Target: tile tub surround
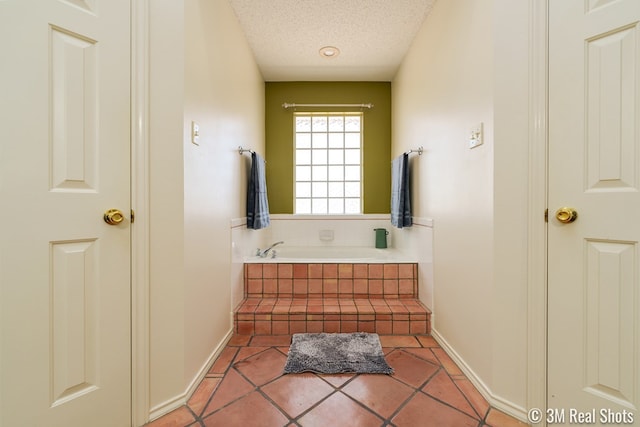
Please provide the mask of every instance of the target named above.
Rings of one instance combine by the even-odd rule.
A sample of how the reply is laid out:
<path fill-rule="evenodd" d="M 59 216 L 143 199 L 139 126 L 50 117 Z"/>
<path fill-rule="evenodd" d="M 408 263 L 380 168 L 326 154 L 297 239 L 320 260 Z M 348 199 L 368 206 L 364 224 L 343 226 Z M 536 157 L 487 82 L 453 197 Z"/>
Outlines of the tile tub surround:
<path fill-rule="evenodd" d="M 231 306 L 236 309 L 246 297 L 245 290 L 244 264 L 248 262 L 321 263 L 371 263 L 376 262 L 403 263 L 418 263 L 418 281 L 420 301 L 429 309 L 433 308 L 434 281 L 433 272 L 433 219 L 414 217 L 412 227 L 397 229 L 390 225 L 388 214 L 341 215 L 340 216 L 275 214 L 271 216 L 272 223 L 270 227 L 260 230 L 246 230 L 246 218 L 235 218 L 230 223 L 231 231 L 232 275 L 230 284 L 231 290 Z M 387 253 L 387 260 L 374 261 L 362 252 L 348 259 L 343 257 L 344 248 L 357 248 L 370 252 Z M 254 259 L 257 248 L 264 249 L 278 240 L 286 243 L 275 247 L 279 259 Z M 386 228 L 389 232 L 387 249 L 375 249 L 375 228 Z M 321 234 L 327 231 L 333 232 L 334 240 L 326 241 L 321 239 Z M 297 259 L 284 259 L 290 248 L 295 248 Z M 332 258 L 337 250 L 340 254 L 340 259 L 327 259 L 326 251 L 332 253 Z M 312 253 L 321 250 L 325 251 L 325 256 L 317 258 Z M 300 259 L 300 248 L 307 259 Z M 397 258 L 392 258 L 394 253 L 399 254 Z"/>
<path fill-rule="evenodd" d="M 246 263 L 244 269 L 246 298 L 234 313 L 234 328 L 236 333 L 246 335 L 277 335 L 307 332 L 376 332 L 382 334 L 426 334 L 430 332 L 430 313 L 417 298 L 418 286 L 417 263 L 372 264 L 298 263 L 291 264 L 257 263 Z"/>

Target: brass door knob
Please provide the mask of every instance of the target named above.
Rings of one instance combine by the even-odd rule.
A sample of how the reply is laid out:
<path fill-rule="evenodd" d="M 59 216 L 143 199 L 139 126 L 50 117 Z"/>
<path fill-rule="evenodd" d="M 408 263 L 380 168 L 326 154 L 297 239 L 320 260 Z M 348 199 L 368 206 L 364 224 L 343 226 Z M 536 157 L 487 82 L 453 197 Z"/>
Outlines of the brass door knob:
<path fill-rule="evenodd" d="M 557 220 L 563 223 L 570 223 L 574 222 L 577 218 L 578 214 L 574 208 L 566 207 L 562 207 L 557 210 L 555 215 Z"/>
<path fill-rule="evenodd" d="M 110 225 L 117 225 L 121 223 L 124 219 L 124 215 L 123 214 L 120 210 L 116 209 L 108 209 L 104 214 L 103 218 L 106 223 Z"/>

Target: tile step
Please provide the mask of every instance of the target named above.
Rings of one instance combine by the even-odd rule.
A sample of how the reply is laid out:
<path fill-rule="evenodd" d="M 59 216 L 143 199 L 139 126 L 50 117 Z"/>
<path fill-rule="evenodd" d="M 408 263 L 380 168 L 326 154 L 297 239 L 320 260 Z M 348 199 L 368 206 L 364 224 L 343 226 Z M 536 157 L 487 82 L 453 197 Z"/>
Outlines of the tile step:
<path fill-rule="evenodd" d="M 325 332 L 333 333 L 366 332 L 385 334 L 430 334 L 430 311 L 416 298 L 321 298 L 248 298 L 244 300 L 234 314 L 234 333 L 242 335 L 284 335 L 308 332 L 312 333 Z"/>

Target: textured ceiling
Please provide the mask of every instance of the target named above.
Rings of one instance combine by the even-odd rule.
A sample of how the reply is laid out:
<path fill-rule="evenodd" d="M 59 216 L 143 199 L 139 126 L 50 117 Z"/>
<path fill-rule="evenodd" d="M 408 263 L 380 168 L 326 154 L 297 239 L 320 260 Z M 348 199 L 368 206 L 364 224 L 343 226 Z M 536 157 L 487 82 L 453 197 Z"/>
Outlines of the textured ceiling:
<path fill-rule="evenodd" d="M 270 81 L 390 81 L 393 77 L 417 32 L 436 0 L 229 0 L 244 31 L 265 80 Z M 324 58 L 319 55 L 319 49 L 327 45 L 339 47 L 340 55 L 334 58 Z"/>

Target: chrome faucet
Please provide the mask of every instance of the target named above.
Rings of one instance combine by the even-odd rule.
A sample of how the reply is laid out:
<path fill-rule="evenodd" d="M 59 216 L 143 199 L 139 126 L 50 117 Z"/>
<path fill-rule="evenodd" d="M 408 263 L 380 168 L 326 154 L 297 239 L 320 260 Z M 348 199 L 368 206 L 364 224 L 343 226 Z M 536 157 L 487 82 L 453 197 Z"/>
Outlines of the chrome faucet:
<path fill-rule="evenodd" d="M 273 250 L 274 247 L 280 244 L 282 244 L 285 242 L 283 241 L 279 241 L 275 243 L 274 243 L 270 246 L 262 251 L 258 250 L 258 256 L 262 258 L 266 258 L 269 252 Z"/>

